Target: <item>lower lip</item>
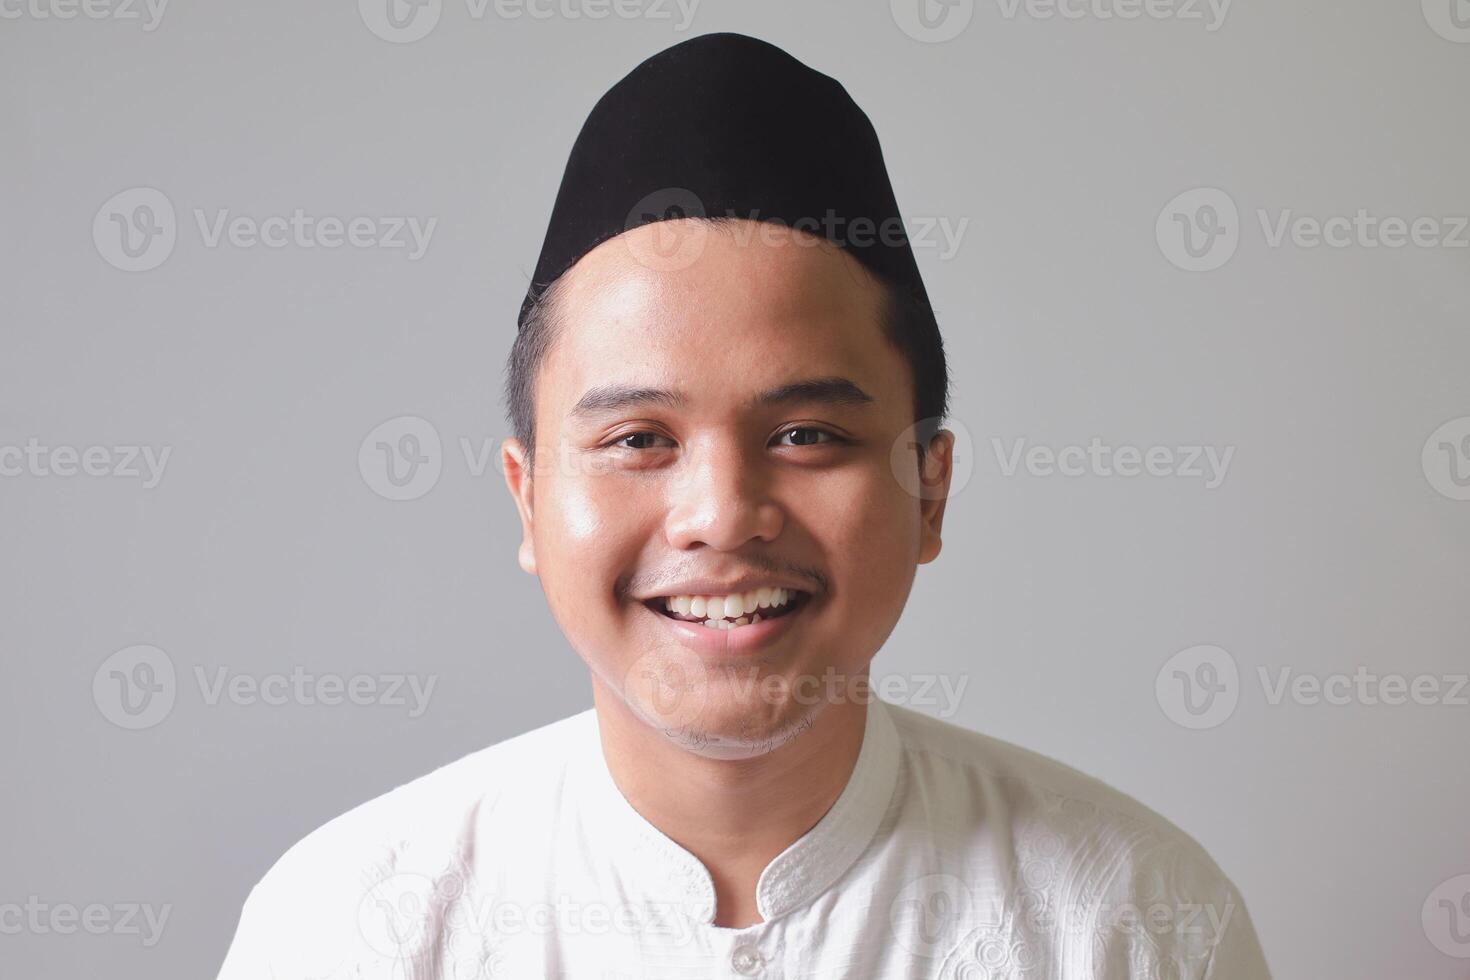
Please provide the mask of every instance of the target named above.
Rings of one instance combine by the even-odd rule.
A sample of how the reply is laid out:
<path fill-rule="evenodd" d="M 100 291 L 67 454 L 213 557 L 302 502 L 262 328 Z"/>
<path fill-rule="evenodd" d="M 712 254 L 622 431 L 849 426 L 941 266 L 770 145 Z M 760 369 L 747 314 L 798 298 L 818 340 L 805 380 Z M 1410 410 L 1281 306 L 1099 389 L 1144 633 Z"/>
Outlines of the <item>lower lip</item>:
<path fill-rule="evenodd" d="M 640 602 L 639 606 L 669 629 L 681 644 L 709 658 L 737 657 L 754 653 L 771 643 L 789 630 L 792 621 L 805 614 L 816 597 L 808 596 L 797 609 L 782 616 L 730 629 L 714 629 L 695 623 L 671 618 L 648 608 Z"/>

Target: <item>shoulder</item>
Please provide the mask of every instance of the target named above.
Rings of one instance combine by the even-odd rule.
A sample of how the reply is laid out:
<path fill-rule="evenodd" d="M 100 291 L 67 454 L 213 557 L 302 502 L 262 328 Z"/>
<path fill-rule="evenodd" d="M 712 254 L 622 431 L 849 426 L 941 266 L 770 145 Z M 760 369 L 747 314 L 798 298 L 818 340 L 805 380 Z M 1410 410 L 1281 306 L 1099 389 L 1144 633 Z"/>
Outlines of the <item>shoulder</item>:
<path fill-rule="evenodd" d="M 1166 843 L 1192 853 L 1195 858 L 1209 859 L 1202 846 L 1174 823 L 1135 798 L 1093 776 L 1036 751 L 901 706 L 888 705 L 903 747 L 906 773 L 940 806 L 955 810 L 948 818 L 964 821 L 963 813 L 995 830 L 1001 818 L 1010 832 L 1059 834 L 1078 843 L 1086 838 L 1132 849 Z"/>
<path fill-rule="evenodd" d="M 262 880 L 267 883 L 357 865 L 399 867 L 412 860 L 433 860 L 435 852 L 452 850 L 454 843 L 465 839 L 475 824 L 510 806 L 532 806 L 550 796 L 536 789 L 553 790 L 562 765 L 592 716 L 590 708 L 477 750 L 351 809 L 316 828 L 288 850 Z"/>
<path fill-rule="evenodd" d="M 1266 977 L 1254 929 L 1235 884 L 1198 840 L 1158 812 L 1124 792 L 1051 757 L 901 706 L 888 706 L 902 743 L 907 794 L 920 803 L 904 803 L 908 818 L 929 833 L 949 842 L 952 865 L 968 869 L 965 885 L 977 914 L 1004 923 L 1010 936 L 1092 935 L 1096 957 L 1126 962 L 1127 968 L 1096 969 L 1096 976 L 1148 975 L 1149 964 L 1176 962 L 1184 977 Z M 1235 973 L 1221 973 L 1221 956 Z"/>
<path fill-rule="evenodd" d="M 288 963 L 310 974 L 336 970 L 352 951 L 366 955 L 385 945 L 394 953 L 404 945 L 404 936 L 376 937 L 373 932 L 383 928 L 382 909 L 428 908 L 436 895 L 445 895 L 469 879 L 469 862 L 484 863 L 489 856 L 475 852 L 480 829 L 492 821 L 525 823 L 546 820 L 557 805 L 559 783 L 573 750 L 596 724 L 590 708 L 477 750 L 347 811 L 311 831 L 283 853 L 248 894 L 222 977 L 244 977 L 253 970 Z"/>

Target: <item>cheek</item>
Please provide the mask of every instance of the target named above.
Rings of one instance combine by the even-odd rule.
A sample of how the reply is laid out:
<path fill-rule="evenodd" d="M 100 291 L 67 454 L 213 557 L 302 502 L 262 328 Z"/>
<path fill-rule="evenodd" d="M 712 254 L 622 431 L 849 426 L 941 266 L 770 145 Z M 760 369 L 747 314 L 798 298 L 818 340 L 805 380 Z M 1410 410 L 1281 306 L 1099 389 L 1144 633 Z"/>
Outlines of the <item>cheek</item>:
<path fill-rule="evenodd" d="M 857 648 L 871 654 L 890 632 L 905 604 L 915 576 L 919 543 L 918 503 L 884 469 L 850 485 L 845 492 L 824 492 L 811 524 L 821 544 L 838 593 L 834 611 Z"/>
<path fill-rule="evenodd" d="M 553 530 L 565 548 L 579 551 L 593 546 L 605 538 L 612 523 L 612 515 L 608 512 L 612 502 L 596 492 L 596 486 L 586 481 L 572 479 L 560 481 L 549 489 L 548 527 Z"/>
<path fill-rule="evenodd" d="M 616 578 L 634 564 L 638 551 L 638 518 L 630 509 L 627 489 L 610 481 L 591 478 L 561 478 L 547 484 L 544 499 L 536 514 L 536 547 L 540 573 L 546 585 L 548 599 L 564 628 L 593 627 L 608 615 Z"/>

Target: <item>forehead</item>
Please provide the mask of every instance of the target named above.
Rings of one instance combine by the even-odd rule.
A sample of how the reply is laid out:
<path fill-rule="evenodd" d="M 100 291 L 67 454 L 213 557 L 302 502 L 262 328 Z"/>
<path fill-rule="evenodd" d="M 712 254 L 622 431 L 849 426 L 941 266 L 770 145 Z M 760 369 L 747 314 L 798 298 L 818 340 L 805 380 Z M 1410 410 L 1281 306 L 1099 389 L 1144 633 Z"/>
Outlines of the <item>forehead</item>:
<path fill-rule="evenodd" d="M 902 400 L 907 367 L 882 332 L 884 287 L 859 263 L 839 249 L 802 232 L 752 221 L 712 226 L 680 221 L 677 233 L 697 240 L 697 258 L 678 268 L 660 267 L 651 246 L 671 229 L 649 224 L 597 246 L 566 274 L 559 292 L 557 336 L 541 372 L 538 401 L 551 422 L 561 420 L 588 391 L 611 383 L 675 388 L 691 396 L 685 407 L 753 406 L 753 396 L 797 379 L 847 378 L 879 402 Z"/>

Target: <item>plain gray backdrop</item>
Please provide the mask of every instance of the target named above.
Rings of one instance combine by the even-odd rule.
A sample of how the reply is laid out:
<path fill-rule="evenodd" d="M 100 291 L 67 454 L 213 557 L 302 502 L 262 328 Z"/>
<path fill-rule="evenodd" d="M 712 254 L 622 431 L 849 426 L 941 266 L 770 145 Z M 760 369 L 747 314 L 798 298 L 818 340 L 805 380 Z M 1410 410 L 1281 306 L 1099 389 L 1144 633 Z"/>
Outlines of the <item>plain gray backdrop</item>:
<path fill-rule="evenodd" d="M 1470 250 L 1466 246 L 1470 8 L 1463 0 L 1331 4 L 1238 0 L 1222 10 L 1194 0 L 959 1 L 918 21 L 916 3 L 702 0 L 688 19 L 674 2 L 558 0 L 555 8 L 449 0 L 387 14 L 387 0 L 168 4 L 0 0 L 0 270 L 0 647 L 3 651 L 0 841 L 0 976 L 213 977 L 249 888 L 287 847 L 330 818 L 460 755 L 590 706 L 588 676 L 515 559 L 520 527 L 498 467 L 503 363 L 570 143 L 596 97 L 647 55 L 696 34 L 732 29 L 769 40 L 842 82 L 875 123 L 915 247 L 948 347 L 962 460 L 938 561 L 922 568 L 905 614 L 874 664 L 874 675 L 966 683 L 957 701 L 907 690 L 915 707 L 1056 757 L 1135 795 L 1199 839 L 1241 888 L 1277 977 L 1470 977 L 1470 708 L 1458 681 L 1470 667 Z M 1135 477 L 1066 449 L 1163 448 Z M 426 460 L 403 487 L 388 480 L 377 442 Z M 434 225 L 422 255 L 391 218 Z M 423 708 L 395 680 L 435 683 Z M 282 230 L 298 209 L 319 237 Z M 1213 482 L 1204 449 L 1231 456 Z M 1338 216 L 1328 245 L 1311 228 Z"/>

